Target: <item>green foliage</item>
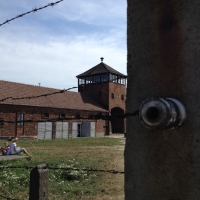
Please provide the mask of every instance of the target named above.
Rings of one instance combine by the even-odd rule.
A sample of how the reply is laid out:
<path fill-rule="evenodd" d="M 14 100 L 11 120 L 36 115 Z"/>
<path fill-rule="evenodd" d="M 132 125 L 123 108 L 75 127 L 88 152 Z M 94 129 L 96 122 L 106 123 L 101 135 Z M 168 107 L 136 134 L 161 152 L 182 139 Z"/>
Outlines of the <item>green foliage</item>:
<path fill-rule="evenodd" d="M 0 170 L 0 196 L 3 195 L 7 197 L 23 200 L 28 199 L 29 195 L 29 189 L 30 173 L 31 169 L 40 164 L 45 163 L 49 169 L 49 200 L 58 199 L 95 199 L 95 196 L 103 191 L 99 183 L 104 175 L 96 173 L 88 172 L 84 170 L 63 170 L 69 168 L 88 169 L 86 168 L 100 169 L 100 166 L 105 166 L 112 162 L 113 157 L 104 153 L 110 151 L 106 148 L 114 147 L 116 145 L 120 145 L 120 139 L 108 138 L 76 138 L 78 139 L 59 140 L 42 140 L 22 141 L 18 142 L 18 146 L 25 147 L 32 156 L 31 160 L 0 161 L 0 166 L 12 166 L 23 167 L 21 168 L 5 168 Z M 50 168 L 65 168 L 62 170 L 54 170 Z"/>

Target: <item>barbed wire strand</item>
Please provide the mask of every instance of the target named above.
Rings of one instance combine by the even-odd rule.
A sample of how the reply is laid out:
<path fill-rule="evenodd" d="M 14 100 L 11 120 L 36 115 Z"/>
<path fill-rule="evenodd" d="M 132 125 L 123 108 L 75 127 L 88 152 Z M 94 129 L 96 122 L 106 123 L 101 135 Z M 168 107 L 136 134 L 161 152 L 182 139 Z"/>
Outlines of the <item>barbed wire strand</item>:
<path fill-rule="evenodd" d="M 109 170 L 95 169 L 89 168 L 91 169 L 83 168 L 84 169 L 76 168 L 65 168 L 51 167 L 47 167 L 47 169 L 52 170 L 58 170 L 73 171 L 79 171 L 94 172 L 108 173 L 117 174 L 124 174 L 124 172 L 123 171 L 113 170 Z M 2 167 L 1 165 L 0 169 L 32 169 L 36 167 L 26 166 L 4 166 Z M 18 200 L 16 199 L 12 199 L 14 198 L 7 197 L 4 195 L 0 194 L 0 197 L 4 198 L 8 200 Z M 1 190 L 0 190 L 1 192 L 3 191 Z"/>
<path fill-rule="evenodd" d="M 79 120 L 96 120 L 100 119 L 105 120 L 112 120 L 113 117 L 122 118 L 132 117 L 140 115 L 139 114 L 139 110 L 137 110 L 132 113 L 126 113 L 121 115 L 117 114 L 113 114 L 112 116 L 106 116 L 98 114 L 96 115 L 91 115 L 87 117 L 76 117 L 54 118 L 42 120 L 30 120 L 32 119 L 26 120 L 12 121 L 1 119 L 0 120 L 0 125 L 3 125 L 5 123 L 13 124 L 20 123 L 32 123 L 53 122 L 62 121 Z"/>
<path fill-rule="evenodd" d="M 79 88 L 77 87 L 71 87 L 71 88 L 60 90 L 59 91 L 50 93 L 44 94 L 33 96 L 18 97 L 7 97 L 3 99 L 0 99 L 0 103 L 1 102 L 8 100 L 8 99 L 13 100 L 18 100 L 27 99 L 31 99 L 35 98 L 44 97 L 57 94 L 62 93 L 63 93 L 72 89 Z"/>
<path fill-rule="evenodd" d="M 59 170 L 74 171 L 79 171 L 94 172 L 112 173 L 113 174 L 124 174 L 124 172 L 123 171 L 113 170 L 96 169 L 88 168 L 74 168 L 70 167 L 66 168 L 50 167 L 47 166 L 47 169 L 52 170 Z M 32 169 L 35 167 L 29 166 L 1 166 L 0 169 Z"/>
<path fill-rule="evenodd" d="M 23 17 L 23 16 L 28 14 L 38 12 L 36 11 L 41 10 L 50 6 L 52 6 L 52 7 L 61 2 L 65 0 L 61 0 L 59 1 L 58 1 L 50 3 L 49 4 L 39 8 L 33 8 L 32 10 L 25 13 L 20 14 L 17 16 L 5 21 L 6 22 L 1 23 L 0 26 L 4 25 L 10 22 L 11 21 L 12 21 L 18 18 Z"/>

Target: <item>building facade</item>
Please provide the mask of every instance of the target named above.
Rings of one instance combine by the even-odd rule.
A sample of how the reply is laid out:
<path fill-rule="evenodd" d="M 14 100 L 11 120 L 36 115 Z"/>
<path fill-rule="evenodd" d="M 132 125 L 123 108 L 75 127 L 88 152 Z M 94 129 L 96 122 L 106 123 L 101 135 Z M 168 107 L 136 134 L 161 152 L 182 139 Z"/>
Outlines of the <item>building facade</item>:
<path fill-rule="evenodd" d="M 124 133 L 125 127 L 123 118 L 117 117 L 125 112 L 126 82 L 126 76 L 118 72 L 104 63 L 103 64 L 103 58 L 101 63 L 87 71 L 77 76 L 78 80 L 78 92 L 74 92 L 24 84 L 5 81 L 0 81 L 0 138 L 15 137 L 14 136 L 27 138 L 32 137 L 40 139 L 87 137 L 100 137 L 114 133 Z"/>

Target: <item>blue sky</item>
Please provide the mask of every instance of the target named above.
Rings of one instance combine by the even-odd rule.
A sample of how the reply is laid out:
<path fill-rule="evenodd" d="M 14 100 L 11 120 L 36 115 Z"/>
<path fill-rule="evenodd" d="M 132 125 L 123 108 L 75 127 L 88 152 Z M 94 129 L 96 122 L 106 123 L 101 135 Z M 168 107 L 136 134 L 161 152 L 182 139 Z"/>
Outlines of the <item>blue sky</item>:
<path fill-rule="evenodd" d="M 94 66 L 100 63 L 100 57 L 104 57 L 104 62 L 122 73 L 127 75 L 126 68 L 127 57 L 126 42 L 126 8 L 127 10 L 126 0 L 103 0 L 99 1 L 95 0 L 65 0 L 53 7 L 48 7 L 33 14 L 33 13 L 26 15 L 0 27 L 0 80 L 3 80 L 28 84 L 37 85 L 41 82 L 41 86 L 62 89 L 77 86 L 77 80 L 76 75 L 80 74 Z M 46 0 L 41 1 L 37 0 L 22 0 L 10 1 L 0 0 L 0 23 L 17 16 L 17 15 L 46 5 L 51 2 Z"/>

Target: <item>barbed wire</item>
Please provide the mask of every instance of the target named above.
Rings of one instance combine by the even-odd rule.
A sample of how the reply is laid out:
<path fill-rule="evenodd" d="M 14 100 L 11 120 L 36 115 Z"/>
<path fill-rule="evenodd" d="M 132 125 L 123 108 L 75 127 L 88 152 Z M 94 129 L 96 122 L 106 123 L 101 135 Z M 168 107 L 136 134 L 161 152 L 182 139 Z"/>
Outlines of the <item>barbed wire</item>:
<path fill-rule="evenodd" d="M 90 169 L 86 168 L 75 168 L 69 167 L 65 168 L 53 167 L 48 167 L 48 165 L 46 169 L 51 170 L 58 170 L 73 171 L 77 171 L 94 172 L 108 173 L 115 174 L 125 174 L 125 172 L 124 171 L 112 170 L 95 169 L 89 168 Z M 25 169 L 30 170 L 28 169 L 33 169 L 36 167 L 28 166 L 0 166 L 0 169 Z M 8 200 L 17 200 L 19 199 L 15 199 L 8 197 L 4 196 L 6 195 L 0 194 L 0 198 L 1 197 Z M 1 188 L 0 191 L 1 192 L 3 192 Z"/>
<path fill-rule="evenodd" d="M 61 2 L 65 0 L 60 0 L 60 1 L 49 3 L 48 5 L 38 8 L 36 8 L 36 7 L 32 9 L 32 10 L 25 13 L 23 13 L 17 16 L 5 21 L 6 22 L 1 23 L 0 26 L 4 25 L 10 22 L 11 21 L 12 21 L 18 18 L 23 17 L 23 16 L 28 14 L 38 12 L 36 11 L 41 10 L 50 6 L 52 6 L 52 7 Z"/>
<path fill-rule="evenodd" d="M 33 96 L 19 97 L 7 97 L 3 99 L 0 99 L 0 103 L 1 102 L 8 100 L 8 99 L 15 100 L 30 99 L 42 97 L 44 97 L 57 94 L 62 93 L 63 93 L 72 89 L 79 88 L 77 87 L 71 87 L 71 88 L 60 90 L 59 91 L 46 94 L 44 94 Z"/>
<path fill-rule="evenodd" d="M 124 172 L 122 171 L 115 170 L 111 169 L 113 170 L 100 169 L 84 168 L 77 168 L 69 167 L 65 168 L 53 167 L 48 167 L 47 165 L 47 169 L 52 170 L 59 170 L 74 171 L 79 171 L 94 172 L 112 173 L 113 174 L 124 174 Z M 29 166 L 0 166 L 0 169 L 32 169 L 35 167 Z"/>
<path fill-rule="evenodd" d="M 75 115 L 75 117 L 69 117 L 55 118 L 40 120 L 30 120 L 32 119 L 24 120 L 19 120 L 13 121 L 5 120 L 0 118 L 0 125 L 3 125 L 5 123 L 13 124 L 20 123 L 32 123 L 53 122 L 62 121 L 79 120 L 100 120 L 98 119 L 107 120 L 111 120 L 115 117 L 124 119 L 125 118 L 130 117 L 139 116 L 139 110 L 137 110 L 132 113 L 118 114 L 112 114 L 111 116 L 107 115 L 98 114 L 94 115 L 90 115 L 87 117 L 83 117 Z"/>
<path fill-rule="evenodd" d="M 0 124 L 5 123 L 11 123 L 9 124 L 16 123 L 31 123 L 38 122 L 36 123 L 43 122 L 49 122 L 64 121 L 68 121 L 76 119 L 77 121 L 77 119 L 82 120 L 88 119 L 89 120 L 99 119 L 106 120 L 110 120 L 111 118 L 111 116 L 103 116 L 96 114 L 98 115 L 91 115 L 87 117 L 72 117 L 66 118 L 68 117 L 62 118 L 56 118 L 41 120 L 30 120 L 32 119 L 26 120 L 20 120 L 12 121 L 1 119 L 0 120 Z"/>

